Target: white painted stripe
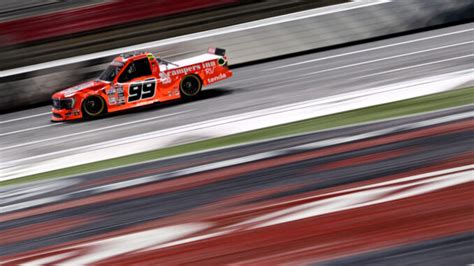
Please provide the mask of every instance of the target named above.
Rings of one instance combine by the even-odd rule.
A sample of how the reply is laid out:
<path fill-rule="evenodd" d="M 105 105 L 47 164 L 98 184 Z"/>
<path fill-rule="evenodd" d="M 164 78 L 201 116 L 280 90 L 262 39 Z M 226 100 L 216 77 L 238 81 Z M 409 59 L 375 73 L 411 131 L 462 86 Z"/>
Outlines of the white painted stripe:
<path fill-rule="evenodd" d="M 362 191 L 319 200 L 291 207 L 255 218 L 267 221 L 250 228 L 258 228 L 270 226 L 278 224 L 285 223 L 321 215 L 379 204 L 424 194 L 453 186 L 471 182 L 473 171 L 465 171 L 467 172 L 456 173 L 410 183 L 402 184 L 398 181 L 395 185 L 384 187 L 378 186 L 369 190 Z"/>
<path fill-rule="evenodd" d="M 458 43 L 439 47 L 422 50 L 408 53 L 391 56 L 377 59 L 370 60 L 362 62 L 351 64 L 333 68 L 307 73 L 298 76 L 306 76 L 319 74 L 342 69 L 349 68 L 357 66 L 369 64 L 377 62 L 389 60 L 413 55 L 423 53 L 435 51 L 448 48 L 474 43 L 474 41 L 465 41 L 467 42 Z"/>
<path fill-rule="evenodd" d="M 221 151 L 232 148 L 241 147 L 245 145 L 252 145 L 261 144 L 265 142 L 275 141 L 280 140 L 287 138 L 294 137 L 299 137 L 304 136 L 309 134 L 313 134 L 316 132 L 305 132 L 289 135 L 257 140 L 243 143 L 234 144 L 213 148 L 208 149 L 189 152 L 181 154 L 163 157 L 155 159 L 150 159 L 139 162 L 129 164 L 125 165 L 128 167 L 140 165 L 148 163 L 156 162 L 188 156 L 202 154 L 210 152 Z M 319 133 L 332 131 L 333 130 L 338 130 L 361 126 L 365 126 L 383 122 L 394 121 L 400 119 L 413 118 L 419 116 L 426 115 L 431 113 L 434 111 L 429 111 L 425 112 L 406 115 L 398 117 L 394 117 L 359 123 L 345 125 L 337 127 L 318 130 Z M 125 166 L 115 166 L 110 168 L 97 170 L 93 171 L 87 171 L 80 174 L 84 175 L 108 171 L 122 168 Z M 444 109 L 441 111 L 450 111 L 462 108 L 467 107 L 467 104 L 462 106 L 457 106 Z M 74 177 L 74 175 L 70 175 L 54 179 L 57 180 L 65 179 Z M 33 185 L 37 183 L 41 183 L 45 182 L 40 180 L 38 181 L 33 181 L 28 183 L 28 185 Z M 3 191 L 0 187 L 0 193 Z M 471 117 L 474 115 L 469 115 L 467 116 Z M 12 187 L 7 187 L 8 189 Z M 468 114 L 467 112 L 464 114 Z"/>
<path fill-rule="evenodd" d="M 474 29 L 465 29 L 467 30 L 462 30 L 431 36 L 412 40 L 406 41 L 385 45 L 350 52 L 319 58 L 309 60 L 295 63 L 276 67 L 262 70 L 263 71 L 269 71 L 277 69 L 285 68 L 299 65 L 326 60 L 341 57 L 351 55 L 373 51 L 392 47 L 424 41 L 442 37 L 454 35 L 474 31 Z"/>
<path fill-rule="evenodd" d="M 430 62 L 421 64 L 414 65 L 406 67 L 394 69 L 386 71 L 379 72 L 367 75 L 365 75 L 357 77 L 357 79 L 362 78 L 371 77 L 385 74 L 394 72 L 406 70 L 435 64 L 452 61 L 470 57 L 474 57 L 474 55 L 464 55 L 466 56 L 461 56 L 447 59 Z"/>
<path fill-rule="evenodd" d="M 50 115 L 51 115 L 51 112 L 44 112 L 46 113 L 42 113 L 28 116 L 16 118 L 8 120 L 2 121 L 0 121 L 0 124 L 11 123 L 9 122 L 14 122 L 18 121 L 32 118 L 41 116 Z"/>
<path fill-rule="evenodd" d="M 373 1 L 361 1 L 345 3 L 338 5 L 297 12 L 290 14 L 249 22 L 227 27 L 190 34 L 163 40 L 125 47 L 84 55 L 37 64 L 8 70 L 0 71 L 0 77 L 4 77 L 29 72 L 81 62 L 87 61 L 133 51 L 150 49 L 166 45 L 170 45 L 178 43 L 232 33 L 273 25 L 283 23 L 319 16 L 376 5 L 383 4 L 391 1 L 389 0 L 375 0 Z"/>
<path fill-rule="evenodd" d="M 211 223 L 186 223 L 184 224 L 172 225 L 135 232 L 122 235 L 108 237 L 92 241 L 87 241 L 77 244 L 34 253 L 24 256 L 0 262 L 2 265 L 7 264 L 28 266 L 57 265 L 85 265 L 100 264 L 101 262 L 110 258 L 116 258 L 125 254 L 137 254 L 155 246 L 166 245 L 170 243 L 186 243 L 182 240 L 191 239 L 199 240 L 194 236 L 214 225 Z"/>
<path fill-rule="evenodd" d="M 241 114 L 191 124 L 177 127 L 140 134 L 132 137 L 126 137 L 89 145 L 78 147 L 7 161 L 0 164 L 0 180 L 6 180 L 24 176 L 97 161 L 115 158 L 128 155 L 195 141 L 224 136 L 277 125 L 366 107 L 381 104 L 422 96 L 449 90 L 472 79 L 472 70 L 456 72 L 442 75 L 414 80 L 318 99 Z M 187 141 L 177 142 L 176 139 L 184 139 Z"/>
<path fill-rule="evenodd" d="M 178 112 L 170 114 L 164 115 L 143 119 L 117 124 L 112 125 L 104 127 L 97 128 L 89 130 L 72 133 L 58 136 L 39 140 L 17 144 L 0 148 L 0 151 L 17 148 L 30 145 L 39 143 L 52 141 L 60 139 L 69 138 L 75 136 L 102 131 L 109 129 L 122 127 L 134 124 L 137 124 L 149 121 L 168 117 L 173 116 L 180 114 L 191 112 L 193 110 L 188 110 L 186 111 Z"/>
<path fill-rule="evenodd" d="M 295 147 L 292 149 L 314 149 L 351 142 L 358 141 L 370 138 L 377 137 L 392 133 L 399 132 L 405 130 L 421 128 L 454 121 L 471 118 L 473 114 L 472 112 L 463 112 L 465 113 L 456 114 L 427 120 L 410 124 L 397 126 L 385 129 L 369 132 L 353 136 L 324 140 Z"/>
<path fill-rule="evenodd" d="M 409 181 L 414 181 L 427 178 L 439 176 L 449 175 L 455 173 L 464 171 L 468 171 L 472 169 L 474 165 L 467 165 L 454 168 L 447 169 L 411 176 L 373 184 L 364 186 L 351 188 L 332 192 L 315 195 L 277 203 L 271 204 L 264 206 L 260 206 L 247 211 L 254 212 L 261 209 L 268 209 L 277 207 L 283 205 L 288 205 L 300 202 L 307 202 L 312 200 L 316 200 L 320 198 L 326 198 L 328 197 L 351 192 L 357 192 L 362 191 L 368 189 L 380 187 L 402 183 Z M 264 215 L 233 225 L 228 228 L 242 228 L 242 226 L 254 224 L 260 222 L 280 216 L 282 214 L 287 213 L 284 211 L 278 211 L 273 213 Z"/>
<path fill-rule="evenodd" d="M 83 193 L 89 192 L 93 195 L 132 187 L 175 178 L 224 168 L 261 160 L 273 158 L 277 156 L 294 153 L 295 151 L 310 150 L 353 142 L 375 137 L 383 136 L 392 133 L 420 128 L 448 122 L 472 117 L 471 111 L 466 113 L 456 114 L 444 117 L 441 117 L 399 126 L 389 128 L 348 137 L 343 137 L 319 141 L 288 148 L 254 154 L 238 158 L 215 162 L 165 173 L 147 176 L 135 179 L 118 182 L 68 193 L 61 195 L 42 198 L 3 206 L 0 207 L 0 213 L 4 213 L 17 210 L 39 206 L 55 202 L 67 200 L 69 197 Z M 424 174 L 381 183 L 380 185 L 391 184 L 395 182 L 404 182 L 440 174 L 444 174 L 469 169 L 473 166 L 464 166 L 461 167 Z M 373 187 L 379 185 L 368 185 L 360 188 L 343 190 L 345 192 Z M 330 195 L 335 193 L 329 193 L 324 195 Z"/>
<path fill-rule="evenodd" d="M 74 251 L 69 251 L 71 252 L 66 252 L 60 253 L 62 254 L 48 256 L 43 258 L 37 259 L 32 260 L 26 263 L 22 263 L 23 266 L 35 266 L 50 265 L 54 265 L 54 262 L 64 261 L 66 258 L 70 258 L 72 257 L 77 253 Z M 9 261 L 13 261 L 15 260 L 11 260 Z M 6 263 L 8 262 L 3 262 Z"/>
<path fill-rule="evenodd" d="M 372 188 L 399 183 L 427 178 L 436 176 L 445 175 L 458 172 L 473 170 L 474 164 L 470 164 L 472 165 L 467 165 L 453 168 L 440 170 L 432 172 L 401 178 L 368 185 L 353 188 L 349 188 L 344 190 L 332 192 L 311 196 L 306 197 L 273 204 L 267 206 L 264 208 L 271 208 L 276 207 L 282 205 L 290 204 L 303 201 L 307 201 L 316 198 L 324 197 L 350 192 L 354 192 Z M 254 209 L 251 211 L 253 211 L 262 207 L 258 208 Z"/>
<path fill-rule="evenodd" d="M 0 137 L 2 137 L 15 134 L 31 131 L 48 127 L 60 125 L 58 124 L 48 124 L 46 125 L 38 126 L 24 129 L 12 131 L 7 132 L 3 133 L 0 133 Z"/>
<path fill-rule="evenodd" d="M 111 191 L 168 179 L 205 172 L 261 160 L 273 158 L 280 155 L 289 154 L 297 150 L 310 150 L 337 145 L 370 138 L 383 136 L 387 134 L 430 126 L 438 124 L 469 118 L 473 115 L 471 112 L 464 113 L 441 117 L 405 125 L 397 126 L 386 129 L 360 134 L 355 136 L 338 138 L 319 141 L 288 148 L 259 153 L 237 158 L 207 164 L 174 171 L 169 173 L 166 173 L 139 178 L 101 186 L 83 190 L 74 193 L 81 193 L 89 191 L 94 191 L 98 193 L 107 192 Z"/>

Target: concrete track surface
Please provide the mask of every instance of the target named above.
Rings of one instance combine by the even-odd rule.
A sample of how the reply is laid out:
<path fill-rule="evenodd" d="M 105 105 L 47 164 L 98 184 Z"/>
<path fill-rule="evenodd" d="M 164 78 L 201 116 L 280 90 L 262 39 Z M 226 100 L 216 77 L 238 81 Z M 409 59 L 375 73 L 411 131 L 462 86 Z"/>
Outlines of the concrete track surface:
<path fill-rule="evenodd" d="M 333 50 L 243 67 L 234 70 L 235 77 L 203 92 L 199 98 L 190 102 L 176 102 L 156 105 L 127 112 L 114 114 L 92 121 L 64 123 L 50 123 L 50 106 L 45 106 L 0 116 L 0 151 L 3 162 L 7 163 L 12 161 L 101 142 L 217 118 L 313 99 L 424 77 L 470 69 L 474 67 L 473 44 L 473 23 L 457 26 Z M 177 138 L 176 143 L 184 142 Z"/>
<path fill-rule="evenodd" d="M 470 119 L 446 119 L 473 110 L 471 106 L 432 113 L 365 125 L 354 126 L 176 158 L 147 163 L 68 178 L 2 189 L 0 211 L 0 260 L 3 265 L 16 265 L 20 263 L 81 265 L 95 263 L 111 265 L 148 264 L 185 264 L 216 265 L 238 263 L 257 265 L 272 265 L 286 263 L 326 265 L 382 264 L 403 265 L 412 263 L 430 265 L 464 265 L 472 262 L 471 232 L 474 228 L 472 199 L 472 143 L 474 122 Z M 387 130 L 402 126 L 381 136 L 374 136 L 337 145 L 328 145 L 333 139 L 371 134 L 379 130 Z M 439 121 L 428 127 L 426 121 Z"/>

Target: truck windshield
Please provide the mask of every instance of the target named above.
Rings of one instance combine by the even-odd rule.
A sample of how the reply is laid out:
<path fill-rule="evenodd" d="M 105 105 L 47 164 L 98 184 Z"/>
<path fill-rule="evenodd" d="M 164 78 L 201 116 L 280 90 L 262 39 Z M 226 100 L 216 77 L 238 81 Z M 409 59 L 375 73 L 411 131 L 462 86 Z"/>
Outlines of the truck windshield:
<path fill-rule="evenodd" d="M 119 73 L 123 67 L 125 65 L 121 62 L 115 61 L 113 61 L 101 74 L 99 77 L 100 80 L 102 80 L 110 82 L 114 80 L 114 79 Z"/>

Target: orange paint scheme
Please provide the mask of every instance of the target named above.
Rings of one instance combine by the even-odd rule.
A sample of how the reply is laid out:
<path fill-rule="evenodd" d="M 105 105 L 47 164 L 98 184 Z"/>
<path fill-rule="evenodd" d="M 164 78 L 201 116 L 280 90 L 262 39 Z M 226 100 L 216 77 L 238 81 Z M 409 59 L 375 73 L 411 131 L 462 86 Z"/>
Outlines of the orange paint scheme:
<path fill-rule="evenodd" d="M 227 66 L 227 58 L 224 54 L 224 49 L 209 49 L 210 53 L 172 63 L 154 56 L 150 53 L 135 54 L 128 57 L 123 55 L 116 58 L 97 80 L 86 82 L 53 94 L 52 98 L 53 104 L 51 121 L 58 121 L 73 120 L 89 116 L 97 116 L 106 112 L 113 112 L 154 103 L 168 101 L 185 97 L 191 97 L 197 95 L 202 87 L 231 77 L 232 73 Z M 219 55 L 213 53 L 217 50 Z"/>

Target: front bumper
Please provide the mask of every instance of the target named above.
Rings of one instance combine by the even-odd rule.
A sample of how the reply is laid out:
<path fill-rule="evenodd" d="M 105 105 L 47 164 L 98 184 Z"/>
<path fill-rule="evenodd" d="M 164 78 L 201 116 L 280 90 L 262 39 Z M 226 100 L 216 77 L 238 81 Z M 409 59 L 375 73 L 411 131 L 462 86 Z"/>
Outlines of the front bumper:
<path fill-rule="evenodd" d="M 82 114 L 81 114 L 80 110 L 70 109 L 58 109 L 52 108 L 51 111 L 52 113 L 51 117 L 51 121 L 60 121 L 73 120 L 82 118 Z"/>

